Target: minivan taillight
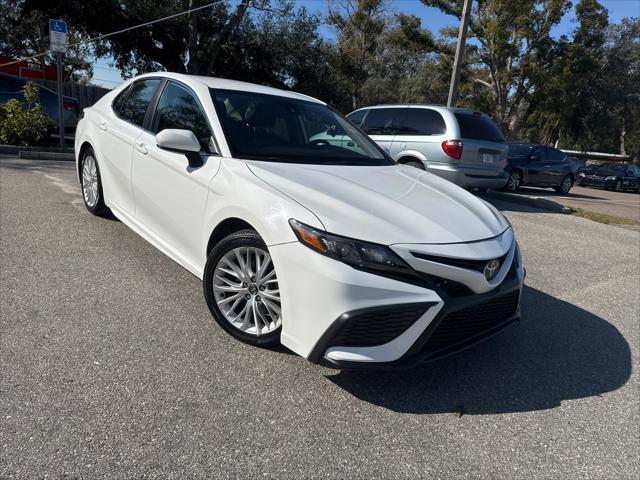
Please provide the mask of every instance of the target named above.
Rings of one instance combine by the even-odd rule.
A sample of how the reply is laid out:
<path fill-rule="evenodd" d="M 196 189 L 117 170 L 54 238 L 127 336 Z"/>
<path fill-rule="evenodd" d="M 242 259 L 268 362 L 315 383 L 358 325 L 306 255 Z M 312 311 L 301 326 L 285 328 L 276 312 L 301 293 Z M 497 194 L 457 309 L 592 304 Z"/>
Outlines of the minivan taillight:
<path fill-rule="evenodd" d="M 460 140 L 446 140 L 442 142 L 442 148 L 446 155 L 450 157 L 458 160 L 461 158 L 463 149 L 463 142 Z"/>

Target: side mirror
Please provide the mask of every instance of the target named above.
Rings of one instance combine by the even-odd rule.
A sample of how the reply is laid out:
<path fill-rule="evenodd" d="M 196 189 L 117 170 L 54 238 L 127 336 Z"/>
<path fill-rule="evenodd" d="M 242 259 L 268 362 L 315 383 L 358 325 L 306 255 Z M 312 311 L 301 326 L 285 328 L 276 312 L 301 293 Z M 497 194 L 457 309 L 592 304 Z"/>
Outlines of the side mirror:
<path fill-rule="evenodd" d="M 194 168 L 200 168 L 204 163 L 200 155 L 201 145 L 194 133 L 190 130 L 176 129 L 166 129 L 159 132 L 155 137 L 157 146 L 166 150 L 184 154 L 187 158 L 189 167 Z"/>

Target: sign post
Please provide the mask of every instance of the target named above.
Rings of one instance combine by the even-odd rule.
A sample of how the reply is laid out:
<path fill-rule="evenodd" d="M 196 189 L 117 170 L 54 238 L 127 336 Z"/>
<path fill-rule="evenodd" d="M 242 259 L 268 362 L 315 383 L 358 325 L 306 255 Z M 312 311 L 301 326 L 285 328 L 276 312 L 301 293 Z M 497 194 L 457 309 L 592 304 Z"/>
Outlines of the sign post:
<path fill-rule="evenodd" d="M 65 143 L 64 130 L 63 86 L 63 70 L 62 65 L 63 59 L 63 55 L 66 51 L 68 41 L 67 30 L 67 26 L 66 22 L 62 20 L 50 19 L 49 22 L 50 46 L 51 51 L 55 52 L 56 56 L 57 70 L 57 86 L 58 108 L 58 118 L 59 138 L 60 146 L 64 147 Z"/>

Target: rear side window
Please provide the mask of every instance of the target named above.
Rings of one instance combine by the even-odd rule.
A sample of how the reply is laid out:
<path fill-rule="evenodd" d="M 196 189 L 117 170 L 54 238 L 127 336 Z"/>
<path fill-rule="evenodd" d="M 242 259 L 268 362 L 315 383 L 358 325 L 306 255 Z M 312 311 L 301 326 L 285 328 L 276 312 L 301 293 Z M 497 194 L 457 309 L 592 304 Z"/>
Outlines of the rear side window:
<path fill-rule="evenodd" d="M 119 94 L 118 94 L 112 104 L 112 106 L 113 110 L 117 113 L 119 113 L 121 109 L 127 94 L 130 88 L 126 88 Z"/>
<path fill-rule="evenodd" d="M 207 150 L 212 135 L 208 124 L 204 114 L 194 96 L 186 89 L 172 82 L 169 82 L 161 95 L 155 112 L 151 130 L 154 134 L 166 129 L 178 129 L 189 130 L 193 132 L 201 143 L 203 150 Z"/>
<path fill-rule="evenodd" d="M 360 126 L 367 112 L 367 110 L 360 110 L 349 114 L 346 118 L 349 120 L 354 124 L 358 126 Z"/>
<path fill-rule="evenodd" d="M 120 110 L 120 117 L 138 126 L 142 126 L 148 106 L 154 93 L 160 82 L 160 79 L 151 79 L 137 82 L 133 84 Z"/>
<path fill-rule="evenodd" d="M 454 113 L 459 125 L 462 138 L 496 142 L 505 142 L 504 135 L 496 124 L 488 118 L 477 115 L 462 113 Z"/>
<path fill-rule="evenodd" d="M 396 126 L 394 122 L 404 110 L 401 108 L 376 108 L 370 110 L 361 128 L 369 135 L 390 135 L 395 133 Z"/>
<path fill-rule="evenodd" d="M 397 134 L 410 135 L 440 135 L 446 133 L 446 126 L 443 118 L 437 111 L 429 109 L 419 108 L 407 108 L 398 123 L 397 130 Z"/>

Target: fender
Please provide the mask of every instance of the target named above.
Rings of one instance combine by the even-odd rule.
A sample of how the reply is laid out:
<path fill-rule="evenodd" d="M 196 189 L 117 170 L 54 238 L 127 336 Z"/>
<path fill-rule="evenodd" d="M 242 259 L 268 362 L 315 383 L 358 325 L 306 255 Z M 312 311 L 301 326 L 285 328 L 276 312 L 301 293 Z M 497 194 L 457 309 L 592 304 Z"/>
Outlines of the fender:
<path fill-rule="evenodd" d="M 399 160 L 404 157 L 412 157 L 428 164 L 428 160 L 425 155 L 420 152 L 416 150 L 412 150 L 408 149 L 409 150 L 404 150 L 394 155 L 393 158 L 396 162 L 400 163 Z"/>

